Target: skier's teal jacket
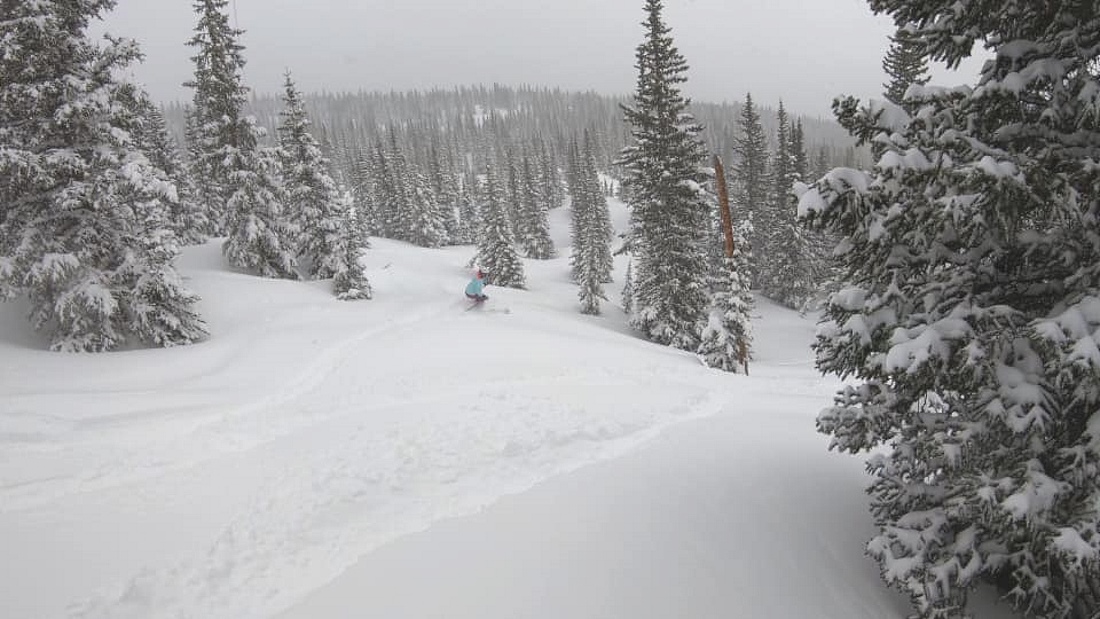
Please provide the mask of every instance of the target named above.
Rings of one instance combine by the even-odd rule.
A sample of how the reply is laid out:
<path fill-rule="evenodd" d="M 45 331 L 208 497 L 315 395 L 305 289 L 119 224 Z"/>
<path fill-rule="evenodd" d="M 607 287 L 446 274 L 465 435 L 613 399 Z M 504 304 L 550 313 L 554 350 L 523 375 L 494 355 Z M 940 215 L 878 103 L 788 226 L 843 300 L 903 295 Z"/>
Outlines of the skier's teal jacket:
<path fill-rule="evenodd" d="M 465 293 L 470 296 L 477 296 L 482 294 L 484 286 L 483 280 L 476 277 L 470 281 L 465 290 Z"/>

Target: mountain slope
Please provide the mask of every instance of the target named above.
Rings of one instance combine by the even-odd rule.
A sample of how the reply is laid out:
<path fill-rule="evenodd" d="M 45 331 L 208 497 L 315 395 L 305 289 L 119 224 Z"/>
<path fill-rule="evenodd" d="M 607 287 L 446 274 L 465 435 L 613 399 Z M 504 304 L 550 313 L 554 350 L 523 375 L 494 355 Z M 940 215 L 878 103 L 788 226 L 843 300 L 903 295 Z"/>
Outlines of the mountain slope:
<path fill-rule="evenodd" d="M 327 282 L 302 283 L 255 278 L 226 269 L 216 243 L 187 249 L 178 266 L 199 294 L 213 337 L 201 345 L 165 350 L 137 350 L 97 355 L 60 355 L 39 350 L 17 303 L 0 306 L 0 548 L 16 560 L 0 561 L 0 617 L 223 618 L 268 617 L 288 609 L 362 561 L 374 561 L 386 544 L 488 506 L 581 467 L 627 454 L 677 423 L 714 416 L 705 433 L 742 431 L 734 441 L 700 442 L 701 451 L 659 475 L 652 488 L 657 517 L 688 532 L 728 520 L 730 529 L 708 560 L 688 572 L 716 587 L 749 569 L 759 580 L 782 583 L 792 575 L 782 561 L 760 564 L 732 548 L 775 549 L 794 557 L 813 530 L 789 538 L 799 504 L 828 526 L 819 533 L 834 541 L 808 552 L 844 552 L 807 595 L 815 605 L 822 591 L 865 599 L 873 612 L 896 606 L 855 546 L 866 530 L 859 460 L 829 454 L 813 427 L 815 411 L 828 402 L 835 384 L 814 374 L 807 347 L 813 322 L 762 302 L 757 361 L 749 378 L 707 370 L 691 355 L 647 343 L 630 334 L 621 311 L 609 304 L 603 317 L 580 316 L 563 246 L 559 260 L 527 263 L 529 291 L 490 289 L 488 308 L 510 308 L 511 314 L 470 311 L 462 295 L 471 248 L 428 250 L 377 239 L 367 258 L 375 300 L 351 303 L 334 300 Z M 585 510 L 575 499 L 602 497 L 626 483 L 621 509 L 642 511 L 654 461 L 611 463 L 616 472 L 547 517 L 546 536 Z M 716 497 L 705 514 L 676 513 L 676 484 Z M 526 552 L 555 552 L 559 565 L 588 560 L 529 538 Z M 673 538 L 656 545 L 690 562 L 692 537 Z M 431 595 L 432 580 L 413 570 L 403 590 Z M 605 502 L 601 527 L 621 528 L 622 513 Z M 549 486 L 514 500 L 530 505 L 557 496 Z M 563 208 L 553 214 L 558 240 L 568 216 Z M 685 425 L 679 446 L 686 450 L 695 439 Z M 623 206 L 614 203 L 616 221 L 624 221 Z M 364 616 L 346 608 L 330 616 Z M 692 480 L 713 465 L 715 476 Z M 594 562 L 589 570 L 615 568 Z"/>

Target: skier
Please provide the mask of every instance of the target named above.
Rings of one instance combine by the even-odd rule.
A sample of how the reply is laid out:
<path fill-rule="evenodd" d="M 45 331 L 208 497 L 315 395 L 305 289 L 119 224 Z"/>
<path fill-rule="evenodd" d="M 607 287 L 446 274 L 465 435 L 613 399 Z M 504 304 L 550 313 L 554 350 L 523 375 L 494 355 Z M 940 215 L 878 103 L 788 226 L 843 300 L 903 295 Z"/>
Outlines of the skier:
<path fill-rule="evenodd" d="M 484 272 L 480 269 L 478 269 L 473 279 L 468 284 L 465 290 L 465 294 L 467 298 L 472 300 L 477 304 L 482 303 L 488 299 L 487 295 L 483 294 L 483 288 L 487 285 Z"/>

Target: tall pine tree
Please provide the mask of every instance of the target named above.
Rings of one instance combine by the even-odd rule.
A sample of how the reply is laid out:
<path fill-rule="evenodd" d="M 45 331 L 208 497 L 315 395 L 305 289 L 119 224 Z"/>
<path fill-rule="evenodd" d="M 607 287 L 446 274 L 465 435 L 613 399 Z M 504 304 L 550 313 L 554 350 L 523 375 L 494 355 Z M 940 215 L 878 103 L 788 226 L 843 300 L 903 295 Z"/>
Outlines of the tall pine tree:
<path fill-rule="evenodd" d="M 818 367 L 851 382 L 818 418 L 819 429 L 832 436 L 832 448 L 852 452 L 876 450 L 870 461 L 872 510 L 879 532 L 868 546 L 889 582 L 912 596 L 922 618 L 964 617 L 967 592 L 982 580 L 993 583 L 1031 617 L 1084 619 L 1094 617 L 1100 605 L 1100 290 L 1100 120 L 1095 50 L 1100 49 L 1100 17 L 1093 2 L 1008 0 L 991 12 L 984 4 L 943 0 L 873 0 L 872 7 L 902 24 L 919 24 L 911 33 L 931 58 L 955 66 L 981 40 L 995 55 L 981 70 L 978 88 L 914 89 L 906 100 L 913 116 L 844 98 L 834 103 L 840 123 L 863 142 L 878 138 L 884 149 L 873 170 L 835 169 L 802 194 L 800 209 L 812 222 L 842 237 L 837 252 L 850 286 L 831 297 L 816 345 Z"/>
<path fill-rule="evenodd" d="M 492 285 L 505 287 L 522 288 L 526 286 L 524 267 L 515 247 L 513 229 L 506 203 L 505 194 L 494 168 L 489 166 L 486 176 L 486 211 L 483 218 L 484 227 L 479 242 L 479 248 L 476 260 L 478 264 L 487 274 L 487 282 Z"/>
<path fill-rule="evenodd" d="M 89 22 L 114 7 L 114 0 L 75 0 L 68 2 L 7 2 L 0 5 L 0 144 L 4 145 L 0 163 L 0 200 L 5 205 L 0 230 L 0 298 L 29 297 L 33 326 L 49 336 L 51 349 L 63 351 L 105 351 L 135 340 L 162 346 L 191 343 L 207 335 L 205 326 L 194 310 L 198 296 L 186 289 L 171 263 L 178 251 L 167 210 L 174 191 L 165 171 L 155 167 L 140 149 L 139 138 L 146 121 L 136 103 L 146 96 L 117 77 L 140 55 L 135 42 L 112 38 L 101 48 L 91 41 L 86 32 Z"/>
<path fill-rule="evenodd" d="M 624 165 L 630 190 L 631 226 L 627 243 L 635 261 L 634 302 L 631 325 L 656 342 L 694 351 L 698 346 L 709 303 L 706 287 L 707 267 L 705 249 L 708 208 L 703 186 L 707 174 L 702 170 L 705 154 L 699 135 L 702 130 L 688 111 L 689 101 L 682 96 L 679 85 L 686 81 L 687 64 L 675 46 L 662 17 L 662 0 L 646 0 L 645 40 L 637 49 L 638 80 L 632 106 L 624 107 L 626 120 L 630 124 L 633 143 L 623 149 L 620 161 Z"/>
<path fill-rule="evenodd" d="M 316 278 L 327 278 L 335 275 L 337 263 L 344 258 L 334 245 L 339 229 L 345 225 L 344 216 L 347 206 L 342 204 L 342 196 L 328 170 L 328 164 L 309 128 L 310 122 L 306 114 L 302 98 L 288 70 L 285 76 L 283 101 L 284 105 L 278 130 L 281 172 L 286 191 L 287 209 L 286 216 L 298 231 L 297 254 L 308 266 L 309 275 Z"/>
<path fill-rule="evenodd" d="M 570 190 L 573 196 L 572 237 L 573 248 L 571 258 L 573 276 L 579 287 L 579 296 L 583 314 L 600 314 L 599 299 L 606 299 L 603 283 L 610 281 L 613 264 L 610 249 L 612 232 L 606 199 L 600 187 L 590 134 L 585 131 L 584 155 L 574 155 L 574 162 L 570 177 L 575 186 Z"/>
<path fill-rule="evenodd" d="M 529 156 L 525 153 L 522 158 L 519 181 L 520 201 L 518 210 L 521 218 L 520 225 L 522 245 L 527 257 L 540 260 L 546 260 L 554 257 L 555 253 L 553 242 L 550 236 L 550 229 L 548 217 L 548 205 L 540 192 L 540 186 Z"/>
<path fill-rule="evenodd" d="M 248 90 L 242 83 L 243 47 L 236 41 L 242 32 L 229 26 L 225 0 L 197 0 L 194 7 L 198 15 L 197 31 L 188 44 L 196 48 L 194 80 L 188 83 L 194 90 L 190 137 L 195 141 L 188 149 L 195 156 L 191 163 L 200 187 L 200 197 L 208 201 L 208 213 L 218 233 L 228 235 L 222 251 L 231 265 L 271 277 L 297 279 L 295 248 L 296 229 L 285 213 L 287 198 L 283 185 L 278 151 L 260 145 L 264 130 L 251 118 L 242 114 Z"/>
<path fill-rule="evenodd" d="M 229 177 L 235 171 L 228 166 L 241 138 L 242 110 L 246 101 L 247 89 L 242 83 L 242 73 L 244 65 L 243 48 L 238 42 L 241 31 L 230 27 L 227 12 L 228 0 L 195 0 L 194 8 L 199 17 L 194 34 L 187 44 L 198 49 L 192 59 L 195 65 L 194 78 L 184 85 L 195 89 L 189 116 L 188 151 L 191 156 L 190 164 L 198 189 L 198 199 L 205 205 L 213 236 L 226 235 L 229 218 L 228 202 L 234 190 Z"/>
<path fill-rule="evenodd" d="M 792 125 L 781 101 L 778 111 L 777 145 L 773 161 L 768 211 L 763 232 L 764 247 L 758 252 L 760 288 L 763 294 L 785 306 L 798 309 L 811 297 L 814 287 L 810 265 L 812 247 L 807 231 L 797 220 L 796 211 L 791 192 L 798 179 L 799 166 L 804 167 L 804 153 L 800 158 L 794 151 L 797 124 Z M 801 148 L 801 136 L 797 140 Z"/>
<path fill-rule="evenodd" d="M 741 244 L 738 250 L 748 262 L 748 275 L 751 282 L 758 282 L 759 276 L 752 257 L 764 247 L 762 232 L 769 228 L 767 203 L 768 195 L 767 172 L 768 147 L 765 133 L 750 93 L 747 93 L 738 121 L 740 133 L 735 139 L 734 146 L 736 161 L 733 167 L 735 190 L 734 202 L 739 216 L 738 223 L 748 222 L 746 242 Z"/>
<path fill-rule="evenodd" d="M 239 123 L 241 127 L 236 147 L 230 151 L 227 179 L 233 189 L 228 201 L 227 237 L 222 247 L 223 253 L 232 266 L 248 270 L 265 277 L 299 279 L 294 241 L 299 235 L 298 228 L 286 212 L 289 199 L 283 182 L 280 149 L 259 146 L 258 140 L 263 130 L 255 125 L 253 118 L 242 118 Z"/>
<path fill-rule="evenodd" d="M 720 158 L 715 156 L 715 184 L 718 197 L 716 213 L 717 224 L 714 228 L 721 241 L 722 249 L 715 258 L 711 286 L 711 308 L 707 326 L 704 330 L 698 352 L 699 359 L 707 366 L 729 372 L 747 371 L 752 339 L 751 312 L 754 304 L 748 284 L 747 259 L 740 249 L 745 242 L 744 228 L 735 224 L 727 189 L 723 165 Z"/>

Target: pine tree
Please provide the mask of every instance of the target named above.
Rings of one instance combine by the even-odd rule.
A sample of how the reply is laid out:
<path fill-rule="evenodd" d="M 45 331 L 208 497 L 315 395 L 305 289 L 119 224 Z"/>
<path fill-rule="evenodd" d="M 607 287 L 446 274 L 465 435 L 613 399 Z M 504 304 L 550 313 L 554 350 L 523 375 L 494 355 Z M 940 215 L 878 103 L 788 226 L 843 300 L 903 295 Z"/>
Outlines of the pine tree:
<path fill-rule="evenodd" d="M 661 15 L 663 7 L 661 0 L 646 0 L 645 40 L 637 49 L 638 82 L 632 107 L 624 107 L 626 119 L 631 126 L 632 144 L 623 149 L 620 162 L 624 165 L 630 189 L 631 224 L 628 246 L 638 264 L 635 271 L 635 301 L 631 325 L 653 341 L 692 351 L 697 348 L 707 312 L 705 237 L 707 206 L 702 184 L 706 176 L 702 169 L 704 149 L 699 136 L 701 130 L 688 111 L 689 101 L 682 96 L 679 87 L 686 79 L 687 64 L 676 48 Z"/>
<path fill-rule="evenodd" d="M 768 204 L 768 214 L 764 222 L 767 227 L 762 234 L 764 246 L 758 254 L 760 287 L 763 294 L 785 306 L 800 309 L 811 296 L 814 288 L 810 267 L 811 253 L 811 244 L 807 230 L 797 220 L 791 192 L 798 177 L 799 158 L 794 154 L 793 128 L 781 102 L 778 111 L 777 145 L 772 168 L 772 186 Z"/>
<path fill-rule="evenodd" d="M 759 282 L 759 275 L 752 259 L 755 252 L 759 252 L 764 246 L 762 234 L 773 225 L 768 219 L 769 212 L 767 206 L 768 194 L 767 171 L 767 140 L 761 121 L 750 94 L 747 94 L 737 123 L 741 134 L 735 138 L 734 151 L 737 158 L 733 171 L 736 185 L 735 202 L 739 214 L 744 213 L 741 220 L 749 225 L 748 237 L 739 250 L 749 264 L 748 276 L 751 282 Z"/>
<path fill-rule="evenodd" d="M 586 234 L 595 276 L 600 283 L 611 283 L 613 279 L 614 260 L 610 249 L 615 235 L 606 198 L 600 187 L 594 152 L 595 148 L 590 132 L 586 131 L 584 137 L 584 148 L 581 161 L 581 173 L 586 185 L 588 220 L 586 227 Z"/>
<path fill-rule="evenodd" d="M 904 95 L 910 85 L 925 85 L 929 80 L 927 63 L 923 45 L 918 38 L 913 37 L 906 28 L 899 28 L 890 38 L 890 46 L 882 63 L 883 70 L 891 79 L 883 85 L 885 98 L 898 106 L 904 106 Z"/>
<path fill-rule="evenodd" d="M 444 159 L 437 146 L 433 144 L 430 150 L 429 159 L 429 174 L 433 193 L 440 213 L 439 217 L 444 229 L 444 237 L 448 243 L 459 244 L 466 242 L 460 218 L 460 211 L 462 207 L 462 197 L 453 168 L 449 162 L 445 163 Z"/>
<path fill-rule="evenodd" d="M 478 232 L 481 226 L 474 190 L 476 183 L 471 179 L 466 179 L 458 193 L 459 227 L 459 235 L 455 242 L 462 244 L 472 244 L 477 242 Z"/>
<path fill-rule="evenodd" d="M 621 297 L 621 302 L 624 312 L 629 315 L 633 312 L 634 302 L 634 291 L 632 267 L 632 261 L 628 261 L 626 272 L 624 276 L 624 284 Z"/>
<path fill-rule="evenodd" d="M 795 182 L 802 182 L 808 179 L 809 171 L 809 161 L 805 146 L 803 125 L 801 119 L 797 119 L 791 127 L 790 140 L 790 149 L 792 165 L 792 177 Z"/>
<path fill-rule="evenodd" d="M 751 356 L 751 315 L 753 301 L 748 284 L 746 256 L 741 253 L 740 248 L 745 241 L 742 227 L 735 225 L 727 190 L 723 164 L 717 155 L 714 159 L 717 200 L 718 225 L 714 226 L 722 247 L 715 260 L 711 285 L 711 309 L 707 326 L 704 330 L 697 354 L 702 362 L 709 367 L 735 373 L 742 368 L 747 374 L 747 363 Z"/>
<path fill-rule="evenodd" d="M 364 250 L 369 246 L 368 235 L 354 205 L 354 200 L 350 192 L 342 193 L 336 206 L 336 211 L 343 217 L 343 224 L 334 231 L 331 244 L 335 255 L 339 257 L 334 269 L 333 280 L 334 294 L 341 300 L 359 300 L 372 298 L 372 291 L 362 261 Z"/>
<path fill-rule="evenodd" d="M 540 137 L 535 139 L 538 158 L 538 165 L 539 201 L 544 204 L 547 211 L 560 207 L 564 201 L 562 184 L 557 166 L 553 157 L 547 148 L 544 140 Z"/>
<path fill-rule="evenodd" d="M 68 2 L 7 2 L 0 9 L 0 142 L 4 147 L 0 162 L 0 201 L 5 207 L 0 229 L 0 299 L 29 298 L 34 327 L 49 334 L 51 349 L 61 351 L 106 351 L 135 339 L 161 347 L 190 343 L 206 336 L 206 328 L 194 309 L 198 296 L 186 289 L 171 263 L 179 251 L 168 221 L 168 205 L 174 191 L 165 171 L 155 167 L 136 144 L 146 122 L 136 103 L 147 96 L 117 77 L 140 55 L 134 42 L 111 38 L 101 47 L 91 42 L 86 31 L 90 21 L 115 6 L 112 0 L 76 0 Z"/>
<path fill-rule="evenodd" d="M 916 112 L 911 117 L 848 98 L 833 103 L 839 122 L 863 143 L 877 139 L 884 151 L 872 170 L 835 169 L 802 194 L 799 209 L 811 222 L 842 237 L 838 257 L 850 286 L 831 297 L 815 348 L 819 370 L 845 377 L 848 384 L 818 419 L 819 430 L 832 436 L 831 448 L 851 452 L 870 451 L 872 513 L 880 531 L 866 548 L 879 561 L 886 581 L 911 595 L 922 618 L 963 618 L 968 591 L 981 581 L 992 582 L 1029 617 L 1078 619 L 1093 618 L 1100 604 L 1100 359 L 1096 345 L 1100 331 L 1100 221 L 1094 216 L 1100 204 L 1100 130 L 1094 94 L 1100 91 L 1095 52 L 1100 45 L 1100 21 L 1092 3 L 1009 0 L 990 12 L 985 5 L 947 0 L 877 0 L 871 5 L 900 23 L 919 24 L 911 33 L 930 57 L 956 66 L 980 40 L 996 55 L 981 69 L 978 88 L 928 89 L 905 100 Z"/>
<path fill-rule="evenodd" d="M 370 202 L 374 204 L 375 225 L 374 232 L 381 237 L 401 240 L 402 223 L 401 216 L 407 210 L 404 204 L 405 193 L 399 182 L 400 178 L 391 158 L 381 144 L 376 144 L 372 152 L 371 168 L 373 172 L 370 183 Z"/>
<path fill-rule="evenodd" d="M 406 202 L 410 209 L 408 220 L 410 226 L 407 237 L 410 242 L 421 247 L 440 247 L 447 242 L 446 226 L 443 209 L 440 205 L 435 194 L 432 190 L 430 180 L 418 170 L 414 169 L 411 165 L 406 165 L 404 186 L 408 196 Z"/>
<path fill-rule="evenodd" d="M 169 200 L 169 224 L 179 241 L 186 245 L 200 244 L 206 241 L 205 231 L 211 228 L 203 208 L 195 199 L 195 190 L 191 175 L 183 162 L 177 145 L 171 135 L 163 115 L 146 94 L 135 89 L 133 103 L 141 118 L 140 128 L 135 132 L 134 141 L 136 146 L 144 152 L 155 169 L 162 170 L 176 189 L 174 198 Z"/>
<path fill-rule="evenodd" d="M 539 260 L 546 260 L 555 257 L 555 250 L 550 234 L 547 204 L 540 197 L 538 180 L 535 176 L 529 156 L 523 155 L 520 173 L 520 189 L 521 193 L 520 210 L 522 221 L 521 227 L 522 233 L 522 246 L 527 257 Z"/>
<path fill-rule="evenodd" d="M 189 163 L 199 189 L 198 196 L 205 204 L 214 235 L 221 236 L 227 232 L 230 216 L 228 203 L 235 190 L 230 177 L 237 171 L 227 164 L 234 159 L 234 151 L 243 138 L 240 134 L 246 125 L 241 117 L 248 91 L 241 81 L 245 61 L 242 54 L 244 48 L 237 41 L 243 32 L 230 27 L 226 9 L 229 0 L 195 0 L 194 8 L 199 16 L 194 36 L 187 44 L 198 49 L 192 60 L 195 64 L 194 79 L 184 84 L 194 89 L 193 102 L 189 120 L 191 142 L 188 149 L 193 158 Z"/>
<path fill-rule="evenodd" d="M 525 276 L 523 264 L 516 251 L 514 244 L 513 227 L 509 219 L 503 191 L 497 178 L 495 170 L 490 166 L 487 171 L 486 186 L 486 211 L 484 217 L 484 229 L 479 242 L 479 248 L 476 260 L 487 275 L 487 283 L 496 286 L 518 288 L 525 288 Z"/>
<path fill-rule="evenodd" d="M 298 256 L 305 259 L 311 276 L 315 278 L 329 278 L 336 272 L 336 264 L 343 258 L 333 245 L 338 230 L 344 223 L 344 215 L 337 203 L 343 199 L 328 169 L 329 164 L 309 130 L 310 122 L 305 112 L 303 100 L 288 71 L 285 76 L 283 101 L 284 105 L 278 130 L 281 173 L 285 185 L 288 208 L 286 215 L 299 232 L 296 243 Z"/>
<path fill-rule="evenodd" d="M 606 299 L 603 284 L 610 280 L 612 265 L 610 249 L 612 234 L 606 200 L 599 186 L 599 180 L 596 171 L 591 138 L 586 130 L 584 155 L 574 154 L 570 178 L 573 183 L 572 246 L 571 264 L 574 279 L 579 285 L 579 296 L 583 314 L 600 314 L 599 299 Z"/>
<path fill-rule="evenodd" d="M 234 189 L 228 201 L 227 237 L 221 249 L 231 266 L 252 271 L 260 276 L 287 279 L 299 279 L 293 241 L 300 233 L 285 213 L 288 198 L 281 176 L 281 162 L 284 158 L 279 149 L 259 147 L 257 140 L 262 130 L 253 124 L 253 118 L 241 119 L 241 128 L 236 148 L 232 150 L 228 168 L 231 172 L 226 179 Z"/>

